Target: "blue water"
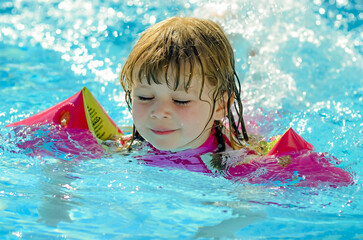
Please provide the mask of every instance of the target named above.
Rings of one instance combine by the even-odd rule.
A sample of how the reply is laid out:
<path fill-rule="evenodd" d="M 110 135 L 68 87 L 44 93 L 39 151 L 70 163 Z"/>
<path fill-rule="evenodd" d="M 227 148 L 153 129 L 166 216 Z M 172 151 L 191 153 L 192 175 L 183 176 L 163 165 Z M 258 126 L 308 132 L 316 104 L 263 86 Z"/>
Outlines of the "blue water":
<path fill-rule="evenodd" d="M 230 1 L 155 1 L 17 0 L 2 0 L 0 7 L 0 239 L 210 239 L 324 239 L 362 239 L 363 202 L 362 185 L 362 78 L 363 74 L 362 47 L 362 1 L 333 0 L 291 1 L 282 0 Z M 279 134 L 292 127 L 316 148 L 317 152 L 328 152 L 341 161 L 340 165 L 354 176 L 355 184 L 347 187 L 335 188 L 264 187 L 239 184 L 224 179 L 187 171 L 149 167 L 138 163 L 130 156 L 110 153 L 101 158 L 76 161 L 61 161 L 55 157 L 57 150 L 50 140 L 47 145 L 38 145 L 31 149 L 19 149 L 16 144 L 26 141 L 4 126 L 50 107 L 87 86 L 117 124 L 121 126 L 131 124 L 118 78 L 122 64 L 141 32 L 154 23 L 175 15 L 208 17 L 220 23 L 228 34 L 236 50 L 237 70 L 243 81 L 243 96 L 248 130 L 268 137 Z M 29 156 L 38 148 L 49 149 L 49 155 Z M 253 57 L 246 58 L 251 49 L 257 54 Z"/>

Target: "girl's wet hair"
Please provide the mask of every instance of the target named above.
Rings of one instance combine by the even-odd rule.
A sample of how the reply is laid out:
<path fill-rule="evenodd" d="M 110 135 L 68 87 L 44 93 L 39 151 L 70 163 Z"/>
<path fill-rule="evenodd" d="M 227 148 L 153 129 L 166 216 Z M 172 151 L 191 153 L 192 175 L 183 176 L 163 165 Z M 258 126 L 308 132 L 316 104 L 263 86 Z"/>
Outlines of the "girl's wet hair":
<path fill-rule="evenodd" d="M 241 98 L 241 88 L 240 81 L 235 70 L 235 62 L 233 50 L 228 39 L 220 26 L 209 20 L 190 18 L 173 17 L 156 24 L 144 32 L 132 50 L 122 69 L 120 77 L 121 84 L 125 92 L 125 98 L 129 108 L 131 111 L 131 90 L 136 81 L 146 81 L 149 85 L 153 82 L 157 84 L 162 84 L 161 79 L 165 79 L 167 85 L 172 89 L 183 87 L 187 92 L 194 75 L 201 76 L 202 86 L 200 93 L 201 96 L 205 82 L 206 81 L 216 88 L 212 94 L 213 102 L 212 110 L 213 112 L 217 101 L 224 101 L 224 93 L 228 96 L 227 103 L 226 116 L 228 120 L 232 147 L 235 149 L 241 148 L 248 139 L 243 119 L 243 108 Z M 215 121 L 214 125 L 219 145 L 219 151 L 223 151 L 225 144 L 223 137 L 221 137 L 222 125 L 221 121 Z M 133 137 L 138 136 L 137 131 L 134 126 Z M 169 79 L 171 70 L 173 74 L 172 79 Z M 234 99 L 234 103 L 230 101 Z"/>

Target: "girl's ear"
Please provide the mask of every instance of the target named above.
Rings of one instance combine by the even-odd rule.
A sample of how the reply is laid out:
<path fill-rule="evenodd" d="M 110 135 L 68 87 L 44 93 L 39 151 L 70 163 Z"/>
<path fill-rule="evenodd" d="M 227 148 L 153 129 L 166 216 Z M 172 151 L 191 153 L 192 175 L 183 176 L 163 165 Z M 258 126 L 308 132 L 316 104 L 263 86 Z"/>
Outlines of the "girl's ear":
<path fill-rule="evenodd" d="M 220 120 L 224 118 L 227 114 L 229 109 L 226 109 L 229 107 L 227 106 L 228 100 L 228 94 L 226 91 L 221 98 L 216 102 L 216 105 L 214 115 L 214 120 Z M 233 103 L 235 98 L 233 94 L 230 99 L 230 107 L 231 107 Z"/>

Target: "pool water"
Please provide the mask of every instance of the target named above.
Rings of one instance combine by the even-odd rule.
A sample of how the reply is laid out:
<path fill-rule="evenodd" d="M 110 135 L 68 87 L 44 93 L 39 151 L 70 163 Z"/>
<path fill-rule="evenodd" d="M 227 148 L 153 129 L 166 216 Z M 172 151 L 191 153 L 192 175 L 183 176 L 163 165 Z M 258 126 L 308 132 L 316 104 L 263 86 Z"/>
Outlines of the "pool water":
<path fill-rule="evenodd" d="M 333 0 L 293 0 L 219 1 L 163 1 L 115 0 L 109 1 L 63 0 L 3 0 L 0 4 L 0 170 L 0 239 L 193 239 L 363 239 L 362 157 L 362 78 L 363 74 L 362 47 L 362 5 L 361 1 Z M 314 188 L 272 185 L 268 187 L 238 183 L 216 176 L 210 176 L 179 169 L 164 169 L 140 164 L 132 156 L 109 152 L 97 158 L 90 157 L 87 149 L 80 148 L 81 159 L 69 159 L 57 146 L 56 136 L 46 139 L 40 135 L 33 148 L 21 149 L 18 144 L 31 140 L 4 126 L 43 110 L 87 87 L 119 126 L 128 126 L 132 124 L 118 79 L 121 66 L 141 32 L 154 23 L 175 15 L 208 17 L 221 24 L 229 36 L 236 51 L 237 70 L 242 80 L 245 115 L 249 132 L 269 137 L 282 133 L 291 126 L 320 152 L 327 152 L 341 161 L 338 166 L 351 173 L 355 182 L 352 186 L 335 188 L 325 187 Z M 252 57 L 247 57 L 250 51 L 257 53 Z M 37 154 L 43 149 L 49 154 Z"/>

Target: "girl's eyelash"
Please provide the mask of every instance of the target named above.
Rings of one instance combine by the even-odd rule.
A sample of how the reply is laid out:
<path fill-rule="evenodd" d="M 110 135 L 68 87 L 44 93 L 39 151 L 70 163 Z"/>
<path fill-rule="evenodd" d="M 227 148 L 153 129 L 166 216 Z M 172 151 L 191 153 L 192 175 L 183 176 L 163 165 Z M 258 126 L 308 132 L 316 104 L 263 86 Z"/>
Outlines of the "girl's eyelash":
<path fill-rule="evenodd" d="M 186 105 L 192 101 L 189 100 L 184 101 L 178 100 L 173 100 L 176 104 L 181 105 Z"/>
<path fill-rule="evenodd" d="M 139 100 L 142 101 L 149 101 L 153 99 L 153 97 L 148 97 L 138 96 Z"/>

